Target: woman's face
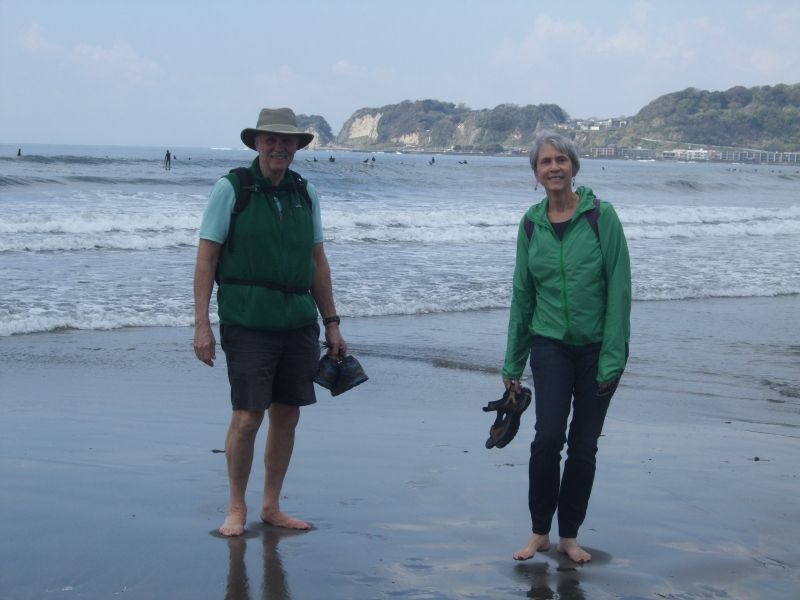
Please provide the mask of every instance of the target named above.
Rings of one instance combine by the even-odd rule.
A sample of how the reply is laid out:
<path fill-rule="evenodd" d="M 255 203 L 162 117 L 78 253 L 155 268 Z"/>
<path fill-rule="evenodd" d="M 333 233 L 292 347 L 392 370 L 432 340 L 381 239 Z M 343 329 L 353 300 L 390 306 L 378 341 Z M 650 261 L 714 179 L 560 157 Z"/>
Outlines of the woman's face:
<path fill-rule="evenodd" d="M 536 177 L 538 182 L 542 184 L 546 191 L 561 191 L 565 189 L 571 189 L 571 183 L 573 176 L 573 165 L 568 155 L 559 151 L 555 147 L 550 144 L 544 144 L 540 150 L 537 158 L 536 167 Z"/>

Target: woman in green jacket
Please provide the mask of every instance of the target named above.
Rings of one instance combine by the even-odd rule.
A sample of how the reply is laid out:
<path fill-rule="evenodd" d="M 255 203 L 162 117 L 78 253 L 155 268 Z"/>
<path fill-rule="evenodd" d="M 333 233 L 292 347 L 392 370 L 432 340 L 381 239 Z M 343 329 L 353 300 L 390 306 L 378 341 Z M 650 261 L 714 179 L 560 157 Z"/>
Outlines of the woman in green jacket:
<path fill-rule="evenodd" d="M 505 386 L 518 394 L 522 392 L 520 380 L 529 354 L 535 392 L 536 423 L 529 468 L 529 501 L 533 532 L 527 543 L 513 555 L 516 560 L 526 560 L 550 548 L 549 532 L 554 514 L 558 513 L 559 537 L 558 550 L 577 563 L 589 562 L 592 556 L 577 544 L 577 532 L 585 517 L 595 472 L 595 457 L 605 415 L 627 361 L 630 321 L 631 290 L 630 261 L 622 226 L 611 204 L 597 200 L 588 187 L 573 188 L 580 164 L 574 143 L 559 134 L 546 133 L 538 137 L 529 157 L 537 182 L 545 188 L 546 197 L 527 211 L 520 222 L 506 353 L 502 374 Z M 567 442 L 567 454 L 562 477 L 560 470 L 561 451 Z"/>

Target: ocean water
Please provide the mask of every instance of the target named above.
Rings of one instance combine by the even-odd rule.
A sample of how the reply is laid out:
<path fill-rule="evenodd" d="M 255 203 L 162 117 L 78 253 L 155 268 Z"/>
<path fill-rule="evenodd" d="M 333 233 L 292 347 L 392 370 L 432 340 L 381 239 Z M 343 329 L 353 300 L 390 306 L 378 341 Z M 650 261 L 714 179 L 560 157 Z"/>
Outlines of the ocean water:
<path fill-rule="evenodd" d="M 491 418 L 479 409 L 498 395 L 516 230 L 520 216 L 537 198 L 525 158 L 461 157 L 379 154 L 344 153 L 299 154 L 294 166 L 317 184 L 340 314 L 373 318 L 346 319 L 343 332 L 372 379 L 341 399 L 318 393 L 320 403 L 306 414 L 292 501 L 323 522 L 312 545 L 321 556 L 358 534 L 373 553 L 339 554 L 332 567 L 308 578 L 304 541 L 249 538 L 245 570 L 244 545 L 232 549 L 230 567 L 216 538 L 201 535 L 219 523 L 223 467 L 207 468 L 228 411 L 224 371 L 206 369 L 191 353 L 192 280 L 199 219 L 216 177 L 252 158 L 252 151 L 170 148 L 178 155 L 169 173 L 162 168 L 163 148 L 24 147 L 19 159 L 13 146 L 0 147 L 0 378 L 2 506 L 20 533 L 33 520 L 45 534 L 12 555 L 0 577 L 14 598 L 39 598 L 51 591 L 73 591 L 82 598 L 170 589 L 187 598 L 229 585 L 308 597 L 324 587 L 335 598 L 384 587 L 397 597 L 417 597 L 455 588 L 475 597 L 565 592 L 595 596 L 750 597 L 788 597 L 796 586 L 794 521 L 787 521 L 796 484 L 796 443 L 800 434 L 800 274 L 800 173 L 763 166 L 585 161 L 578 179 L 615 204 L 628 234 L 635 291 L 631 359 L 607 422 L 592 516 L 600 569 L 569 588 L 559 573 L 498 571 L 497 560 L 480 570 L 487 552 L 506 553 L 524 525 L 526 444 L 533 437 L 533 414 L 503 456 L 481 450 Z M 489 489 L 511 499 L 507 525 L 473 517 L 491 509 Z M 342 461 L 358 466 L 347 473 L 360 485 L 318 485 Z M 399 464 L 391 478 L 363 476 L 388 461 Z M 192 564 L 162 565 L 164 556 L 184 556 L 192 543 Z M 178 500 L 167 502 L 153 489 L 165 489 Z M 178 515 L 160 505 L 190 507 Z M 614 524 L 621 509 L 630 523 Z"/>
<path fill-rule="evenodd" d="M 218 177 L 255 157 L 253 151 L 236 149 L 173 148 L 172 169 L 163 169 L 164 148 L 62 146 L 26 146 L 19 158 L 15 146 L 0 143 L 0 269 L 5 287 L 0 295 L 0 336 L 71 329 L 111 329 L 142 326 L 185 327 L 193 323 L 192 283 L 198 226 L 211 188 Z M 429 155 L 378 153 L 300 151 L 293 166 L 315 184 L 320 192 L 326 249 L 332 266 L 337 307 L 344 317 L 468 312 L 508 307 L 517 225 L 524 211 L 542 196 L 533 189 L 533 175 L 525 158 L 437 155 L 433 165 Z M 785 166 L 586 160 L 577 179 L 614 204 L 626 231 L 632 260 L 634 301 L 800 296 L 800 169 Z"/>

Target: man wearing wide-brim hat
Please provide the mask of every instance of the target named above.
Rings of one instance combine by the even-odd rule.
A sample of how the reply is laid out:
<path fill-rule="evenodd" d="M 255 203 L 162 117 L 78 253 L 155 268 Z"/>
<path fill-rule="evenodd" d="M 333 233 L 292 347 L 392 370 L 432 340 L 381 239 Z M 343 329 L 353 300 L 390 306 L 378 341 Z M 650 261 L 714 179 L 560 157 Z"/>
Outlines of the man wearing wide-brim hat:
<path fill-rule="evenodd" d="M 245 494 L 254 452 L 255 438 L 266 412 L 270 418 L 265 455 L 266 477 L 261 520 L 274 526 L 307 530 L 311 525 L 280 510 L 280 494 L 291 456 L 301 407 L 316 402 L 313 382 L 320 356 L 318 319 L 321 314 L 329 355 L 338 360 L 347 356 L 347 346 L 339 330 L 328 261 L 324 250 L 318 197 L 314 186 L 289 168 L 297 150 L 308 146 L 314 135 L 298 129 L 294 112 L 290 108 L 262 109 L 260 113 L 255 127 L 242 129 L 241 138 L 246 146 L 258 152 L 250 167 L 232 171 L 215 184 L 201 223 L 194 285 L 195 307 L 194 347 L 197 358 L 212 367 L 216 356 L 216 343 L 209 319 L 210 298 L 216 278 L 221 344 L 226 356 L 233 411 L 225 446 L 230 488 L 230 500 L 227 517 L 218 531 L 225 536 L 236 536 L 244 533 L 247 514 Z"/>

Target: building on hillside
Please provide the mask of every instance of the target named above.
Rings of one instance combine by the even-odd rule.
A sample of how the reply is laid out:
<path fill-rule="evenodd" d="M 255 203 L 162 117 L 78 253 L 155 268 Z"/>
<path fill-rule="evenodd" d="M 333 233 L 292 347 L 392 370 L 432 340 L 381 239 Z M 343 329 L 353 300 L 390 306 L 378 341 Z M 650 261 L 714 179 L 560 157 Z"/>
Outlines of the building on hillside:
<path fill-rule="evenodd" d="M 675 149 L 671 150 L 665 150 L 661 151 L 661 158 L 667 160 L 696 161 L 707 161 L 715 157 L 712 153 L 704 149 Z"/>
<path fill-rule="evenodd" d="M 756 150 L 726 150 L 718 152 L 718 160 L 729 162 L 781 163 L 796 164 L 800 164 L 800 152 L 779 152 Z"/>
<path fill-rule="evenodd" d="M 599 147 L 593 147 L 590 149 L 590 153 L 593 158 L 616 158 L 618 148 L 612 145 L 611 146 Z"/>
<path fill-rule="evenodd" d="M 555 128 L 560 129 L 576 131 L 599 131 L 607 129 L 621 129 L 627 127 L 629 121 L 622 119 L 571 119 L 564 123 L 557 124 Z"/>
<path fill-rule="evenodd" d="M 685 161 L 704 162 L 717 161 L 722 162 L 759 163 L 800 165 L 800 152 L 789 152 L 767 151 L 747 149 L 728 150 L 697 148 L 681 148 L 665 150 L 653 150 L 639 147 L 635 148 L 620 146 L 610 144 L 606 146 L 596 146 L 589 148 L 585 156 L 593 158 L 641 160 L 651 160 L 655 159 Z"/>
<path fill-rule="evenodd" d="M 620 148 L 621 152 L 616 156 L 631 160 L 654 160 L 657 156 L 657 152 L 652 149 L 638 147 L 636 148 Z"/>

